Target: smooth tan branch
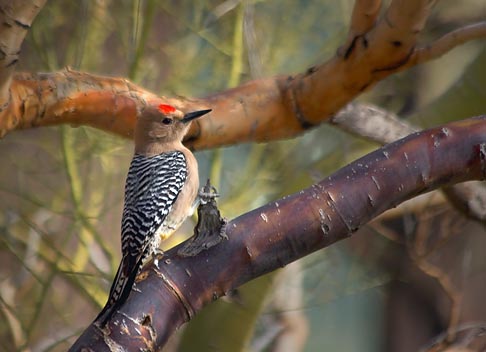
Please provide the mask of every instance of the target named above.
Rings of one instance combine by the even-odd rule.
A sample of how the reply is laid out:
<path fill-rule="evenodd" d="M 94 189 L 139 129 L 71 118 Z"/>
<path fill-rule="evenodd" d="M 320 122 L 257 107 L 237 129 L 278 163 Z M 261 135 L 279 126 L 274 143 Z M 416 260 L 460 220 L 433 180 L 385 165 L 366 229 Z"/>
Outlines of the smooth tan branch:
<path fill-rule="evenodd" d="M 105 77 L 69 70 L 44 74 L 15 74 L 10 89 L 10 103 L 0 108 L 0 137 L 14 130 L 44 126 L 64 124 L 92 126 L 131 139 L 136 119 L 143 115 L 146 107 L 167 103 L 175 106 L 183 112 L 211 108 L 211 114 L 193 124 L 185 138 L 185 144 L 195 150 L 206 149 L 246 142 L 261 142 L 291 138 L 326 121 L 356 97 L 384 78 L 417 64 L 436 58 L 441 54 L 469 40 L 486 37 L 485 24 L 481 23 L 460 29 L 445 36 L 427 48 L 416 49 L 418 37 L 429 15 L 434 2 L 414 0 L 410 1 L 392 1 L 382 17 L 378 19 L 380 1 L 363 0 L 356 2 L 350 27 L 350 39 L 334 57 L 297 75 L 283 75 L 250 81 L 235 88 L 217 93 L 200 99 L 160 97 L 122 78 Z"/>

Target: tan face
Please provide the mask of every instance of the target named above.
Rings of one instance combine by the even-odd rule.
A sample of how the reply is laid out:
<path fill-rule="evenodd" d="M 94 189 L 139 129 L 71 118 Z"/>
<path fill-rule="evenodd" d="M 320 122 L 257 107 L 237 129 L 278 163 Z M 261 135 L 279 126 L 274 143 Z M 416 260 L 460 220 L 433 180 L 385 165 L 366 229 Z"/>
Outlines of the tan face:
<path fill-rule="evenodd" d="M 135 141 L 165 142 L 178 141 L 182 141 L 182 139 L 189 129 L 190 121 L 203 115 L 209 112 L 211 110 L 205 110 L 187 113 L 185 115 L 180 111 L 169 105 L 162 104 L 157 108 L 149 107 L 144 110 L 139 118 L 135 130 Z"/>
<path fill-rule="evenodd" d="M 162 112 L 161 110 L 153 107 L 147 107 L 141 114 L 135 128 L 135 140 L 144 141 L 156 142 L 158 141 L 162 142 L 175 140 L 179 139 L 179 135 L 183 136 L 188 126 L 180 121 L 183 117 L 183 113 L 179 110 L 167 111 Z"/>
<path fill-rule="evenodd" d="M 160 140 L 165 140 L 169 141 L 174 140 L 181 140 L 186 133 L 190 125 L 186 123 L 182 122 L 182 114 L 180 111 L 176 111 L 176 112 L 168 114 L 161 114 L 154 119 L 150 123 L 151 128 L 148 132 L 148 136 L 155 139 Z"/>

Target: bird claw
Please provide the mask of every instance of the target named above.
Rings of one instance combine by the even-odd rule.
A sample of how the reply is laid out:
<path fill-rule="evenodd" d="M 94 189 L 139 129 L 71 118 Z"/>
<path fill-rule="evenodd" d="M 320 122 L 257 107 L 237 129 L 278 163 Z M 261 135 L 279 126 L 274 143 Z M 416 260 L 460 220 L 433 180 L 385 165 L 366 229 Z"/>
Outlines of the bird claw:
<path fill-rule="evenodd" d="M 153 250 L 154 264 L 158 269 L 159 267 L 159 259 L 162 259 L 164 256 L 164 251 L 159 248 L 157 248 Z"/>
<path fill-rule="evenodd" d="M 223 217 L 222 219 L 222 223 L 219 235 L 222 239 L 226 239 L 227 240 L 229 239 L 226 233 L 226 230 L 228 222 L 227 218 Z"/>
<path fill-rule="evenodd" d="M 160 256 L 161 258 L 164 257 L 165 253 L 162 249 L 158 248 L 157 248 L 153 250 L 153 255 L 158 257 Z"/>

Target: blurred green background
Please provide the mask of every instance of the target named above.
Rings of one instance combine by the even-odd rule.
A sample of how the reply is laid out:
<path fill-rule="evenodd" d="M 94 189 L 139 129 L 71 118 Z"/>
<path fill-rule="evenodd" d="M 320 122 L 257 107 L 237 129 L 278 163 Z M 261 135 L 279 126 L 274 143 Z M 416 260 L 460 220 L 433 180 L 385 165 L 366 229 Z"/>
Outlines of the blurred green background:
<path fill-rule="evenodd" d="M 442 245 L 425 254 L 435 263 L 458 263 L 459 273 L 451 279 L 463 298 L 468 283 L 474 282 L 474 293 L 486 289 L 486 267 L 484 259 L 484 227 L 468 222 L 443 202 L 429 200 L 423 211 L 411 206 L 359 231 L 354 237 L 246 285 L 230 299 L 223 299 L 212 305 L 173 338 L 166 351 L 413 351 L 447 328 L 451 295 L 424 267 L 416 255 L 415 239 L 423 233 L 438 235 Z M 132 154 L 133 142 L 89 128 L 64 126 L 13 132 L 0 141 L 0 351 L 64 351 L 102 308 L 120 257 L 119 233 L 125 177 Z M 49 1 L 36 19 L 23 45 L 18 70 L 33 72 L 55 71 L 68 66 L 81 71 L 127 78 L 160 95 L 203 96 L 235 86 L 250 79 L 285 73 L 295 73 L 331 58 L 345 39 L 354 2 L 321 0 L 175 1 L 84 0 L 80 1 Z M 297 138 L 265 144 L 247 144 L 197 153 L 201 181 L 209 177 L 223 196 L 218 200 L 224 216 L 232 218 L 276 198 L 302 189 L 378 146 L 325 125 Z M 438 60 L 388 78 L 358 99 L 379 105 L 419 125 L 428 126 L 476 115 L 486 110 L 486 53 L 484 40 L 467 43 Z M 486 6 L 483 0 L 443 1 L 436 6 L 420 39 L 424 44 L 455 28 L 486 18 Z M 195 219 L 191 220 L 164 246 L 169 247 L 191 234 Z M 486 321 L 486 312 L 473 305 L 476 320 Z M 419 317 L 424 327 L 399 311 L 404 308 Z M 395 297 L 405 297 L 413 291 L 412 299 L 394 306 Z M 421 328 L 413 342 L 404 333 L 415 328 Z M 459 228 L 443 225 L 452 218 Z M 418 233 L 424 223 L 431 225 Z"/>

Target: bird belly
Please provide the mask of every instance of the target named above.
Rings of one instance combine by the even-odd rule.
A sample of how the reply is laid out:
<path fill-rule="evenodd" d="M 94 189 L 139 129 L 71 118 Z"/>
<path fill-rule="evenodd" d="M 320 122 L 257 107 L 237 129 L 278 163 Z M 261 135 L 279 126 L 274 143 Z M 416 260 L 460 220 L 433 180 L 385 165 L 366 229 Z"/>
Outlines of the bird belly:
<path fill-rule="evenodd" d="M 182 223 L 184 219 L 176 219 L 170 216 L 170 213 L 165 220 L 161 225 L 157 231 L 157 237 L 159 238 L 159 242 L 162 241 L 166 240 L 168 238 L 179 228 Z"/>
<path fill-rule="evenodd" d="M 165 240 L 171 236 L 179 227 L 185 218 L 179 219 L 175 219 L 172 217 L 168 216 L 165 220 L 160 226 L 155 233 L 155 236 L 150 240 L 149 244 L 149 248 L 146 257 L 141 261 L 143 262 L 142 266 L 144 266 L 150 259 L 153 255 L 161 252 L 160 247 L 161 242 Z"/>

